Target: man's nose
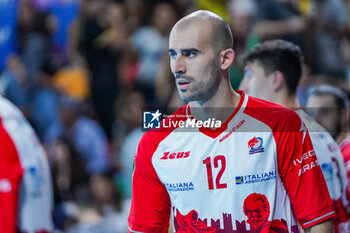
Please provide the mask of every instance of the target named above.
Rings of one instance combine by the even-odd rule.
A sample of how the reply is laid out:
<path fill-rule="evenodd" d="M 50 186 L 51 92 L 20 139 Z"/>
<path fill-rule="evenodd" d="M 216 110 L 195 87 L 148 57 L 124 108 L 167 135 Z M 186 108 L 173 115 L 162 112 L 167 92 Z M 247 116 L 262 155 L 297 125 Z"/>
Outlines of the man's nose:
<path fill-rule="evenodd" d="M 180 74 L 182 74 L 186 72 L 186 65 L 184 59 L 184 57 L 180 55 L 176 57 L 173 61 L 173 72 L 176 78 Z"/>

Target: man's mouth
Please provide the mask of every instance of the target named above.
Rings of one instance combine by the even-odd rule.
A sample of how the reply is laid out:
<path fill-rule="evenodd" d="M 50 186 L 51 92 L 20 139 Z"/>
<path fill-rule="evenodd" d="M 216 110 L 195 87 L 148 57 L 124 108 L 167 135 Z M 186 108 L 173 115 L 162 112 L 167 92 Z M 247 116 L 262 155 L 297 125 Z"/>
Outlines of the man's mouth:
<path fill-rule="evenodd" d="M 189 85 L 190 83 L 191 82 L 185 79 L 178 79 L 177 78 L 176 83 L 179 88 L 187 88 Z"/>

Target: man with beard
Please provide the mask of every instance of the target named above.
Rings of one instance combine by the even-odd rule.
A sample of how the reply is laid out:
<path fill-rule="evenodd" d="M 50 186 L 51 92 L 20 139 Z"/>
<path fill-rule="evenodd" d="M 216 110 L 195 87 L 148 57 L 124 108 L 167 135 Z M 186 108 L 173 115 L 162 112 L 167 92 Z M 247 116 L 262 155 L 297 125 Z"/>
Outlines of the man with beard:
<path fill-rule="evenodd" d="M 162 121 L 159 128 L 146 132 L 140 140 L 135 157 L 135 168 L 133 176 L 133 189 L 131 209 L 128 220 L 130 232 L 168 232 L 170 212 L 174 212 L 174 228 L 189 232 L 195 228 L 197 232 L 231 232 L 239 227 L 243 231 L 249 227 L 245 222 L 246 217 L 242 211 L 242 204 L 247 196 L 252 193 L 260 193 L 266 196 L 273 211 L 270 218 L 284 220 L 289 233 L 297 230 L 297 221 L 308 232 L 327 233 L 331 232 L 332 222 L 328 219 L 335 215 L 324 179 L 312 146 L 309 135 L 299 117 L 291 110 L 277 107 L 272 103 L 247 96 L 244 92 L 232 90 L 228 70 L 234 61 L 233 38 L 229 25 L 220 16 L 208 11 L 196 11 L 179 20 L 172 29 L 169 40 L 169 53 L 171 70 L 174 76 L 180 98 L 189 103 Z M 153 113 L 153 121 L 161 115 L 158 111 Z M 216 124 L 205 124 L 212 121 Z M 273 109 L 266 112 L 266 108 Z M 311 166 L 306 169 L 305 164 Z"/>

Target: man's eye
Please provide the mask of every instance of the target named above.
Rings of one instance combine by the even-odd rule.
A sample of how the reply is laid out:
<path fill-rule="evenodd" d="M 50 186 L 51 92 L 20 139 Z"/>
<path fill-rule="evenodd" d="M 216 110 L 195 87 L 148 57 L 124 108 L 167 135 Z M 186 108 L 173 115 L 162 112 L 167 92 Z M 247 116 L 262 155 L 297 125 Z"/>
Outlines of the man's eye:
<path fill-rule="evenodd" d="M 193 57 L 197 55 L 199 53 L 196 51 L 184 51 L 183 54 L 184 56 L 189 57 Z"/>
<path fill-rule="evenodd" d="M 168 53 L 171 58 L 176 58 L 177 54 L 175 51 L 169 51 Z"/>

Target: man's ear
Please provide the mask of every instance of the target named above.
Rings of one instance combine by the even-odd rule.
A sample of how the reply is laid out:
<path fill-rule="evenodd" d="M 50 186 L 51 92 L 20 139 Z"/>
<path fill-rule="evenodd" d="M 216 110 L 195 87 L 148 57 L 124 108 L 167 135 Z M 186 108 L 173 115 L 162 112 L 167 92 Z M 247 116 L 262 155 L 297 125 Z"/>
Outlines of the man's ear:
<path fill-rule="evenodd" d="M 276 91 L 280 90 L 283 86 L 284 84 L 284 78 L 283 74 L 279 71 L 275 71 L 271 74 L 273 75 L 273 83 L 272 81 L 273 86 L 273 90 Z"/>
<path fill-rule="evenodd" d="M 235 57 L 235 53 L 233 49 L 228 49 L 221 51 L 220 56 L 220 66 L 222 70 L 226 70 L 229 69 L 229 68 L 233 62 Z"/>

